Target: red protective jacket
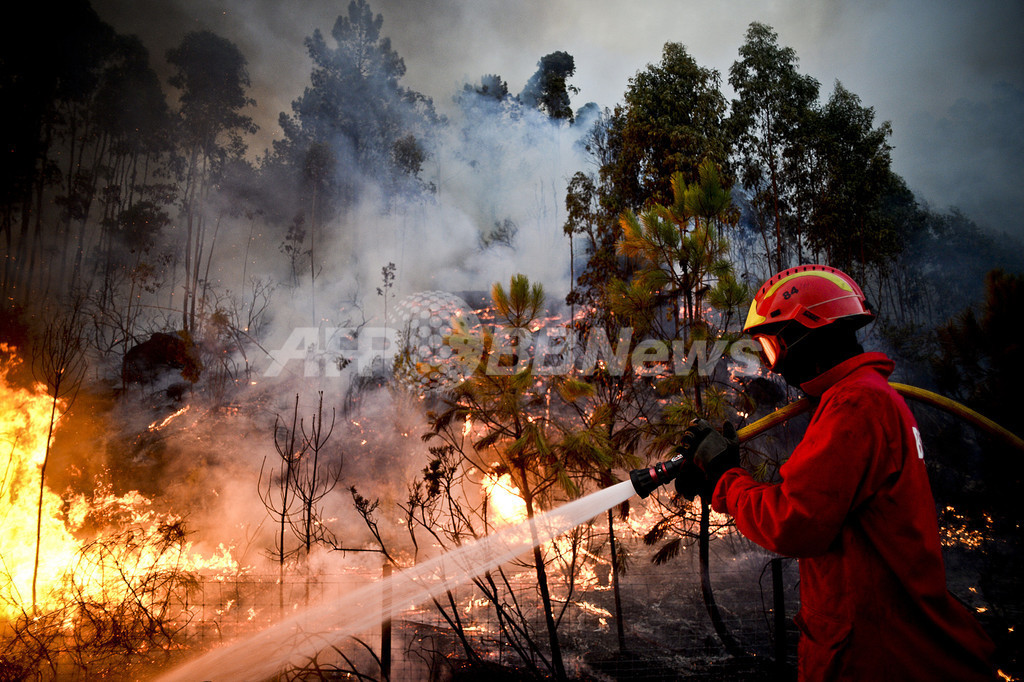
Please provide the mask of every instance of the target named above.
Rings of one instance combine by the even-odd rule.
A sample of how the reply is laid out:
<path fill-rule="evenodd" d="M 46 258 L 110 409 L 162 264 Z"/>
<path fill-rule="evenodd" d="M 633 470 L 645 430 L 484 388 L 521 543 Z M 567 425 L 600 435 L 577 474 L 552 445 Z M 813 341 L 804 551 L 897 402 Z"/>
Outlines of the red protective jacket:
<path fill-rule="evenodd" d="M 780 470 L 782 484 L 761 484 L 739 467 L 727 471 L 714 490 L 712 505 L 717 512 L 732 514 L 741 533 L 773 552 L 799 558 L 801 608 L 795 620 L 802 634 L 799 646 L 800 680 L 990 680 L 994 677 L 990 662 L 994 646 L 970 613 L 947 591 L 935 507 L 926 472 L 920 434 L 905 401 L 886 383 L 894 364 L 882 353 L 866 353 L 847 360 L 801 387 L 818 402 L 804 438 Z"/>

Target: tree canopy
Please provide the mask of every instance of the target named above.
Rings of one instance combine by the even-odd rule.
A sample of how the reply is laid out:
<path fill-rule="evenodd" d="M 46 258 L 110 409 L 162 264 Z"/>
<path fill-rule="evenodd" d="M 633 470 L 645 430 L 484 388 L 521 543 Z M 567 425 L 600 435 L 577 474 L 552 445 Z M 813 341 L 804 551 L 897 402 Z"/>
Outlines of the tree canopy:
<path fill-rule="evenodd" d="M 538 69 L 527 82 L 519 97 L 524 106 L 540 109 L 553 119 L 565 119 L 571 122 L 574 117 L 570 102 L 570 93 L 579 92 L 575 87 L 568 85 L 568 79 L 575 74 L 575 61 L 571 55 L 563 51 L 557 51 L 544 56 L 538 63 Z"/>

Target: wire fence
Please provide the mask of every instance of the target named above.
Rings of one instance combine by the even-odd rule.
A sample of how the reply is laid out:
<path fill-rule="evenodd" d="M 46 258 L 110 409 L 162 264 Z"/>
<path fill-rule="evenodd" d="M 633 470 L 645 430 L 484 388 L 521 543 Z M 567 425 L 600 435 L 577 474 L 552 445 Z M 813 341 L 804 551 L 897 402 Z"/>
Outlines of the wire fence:
<path fill-rule="evenodd" d="M 576 678 L 623 680 L 699 679 L 702 671 L 737 660 L 727 654 L 710 618 L 701 585 L 696 546 L 661 566 L 648 562 L 651 550 L 640 545 L 630 548 L 635 560 L 619 581 L 624 647 L 620 646 L 609 565 L 599 563 L 592 579 L 576 585 L 568 599 L 553 585 L 556 608 L 562 615 L 557 629 L 568 674 Z M 205 577 L 199 583 L 189 630 L 200 649 L 250 635 L 312 604 L 330 603 L 383 576 L 381 569 L 364 567 L 341 574 L 319 575 L 253 575 Z M 726 630 L 742 651 L 752 679 L 761 678 L 777 658 L 775 604 L 784 603 L 786 629 L 799 605 L 797 562 L 783 559 L 773 582 L 770 554 L 749 544 L 713 542 L 710 571 L 713 593 Z M 430 602 L 397 613 L 389 625 L 384 623 L 326 652 L 315 661 L 315 671 L 332 670 L 331 679 L 389 679 L 394 682 L 450 679 L 465 650 L 448 622 Z M 452 599 L 459 612 L 467 642 L 485 661 L 519 668 L 525 663 L 503 635 L 493 604 L 472 584 L 453 591 Z M 536 577 L 530 570 L 510 574 L 511 590 L 521 598 L 535 633 L 544 632 L 544 615 L 536 596 Z M 787 661 L 795 660 L 796 633 L 788 631 Z M 300 671 L 292 679 L 324 678 Z M 743 679 L 742 671 L 730 670 L 730 679 Z"/>

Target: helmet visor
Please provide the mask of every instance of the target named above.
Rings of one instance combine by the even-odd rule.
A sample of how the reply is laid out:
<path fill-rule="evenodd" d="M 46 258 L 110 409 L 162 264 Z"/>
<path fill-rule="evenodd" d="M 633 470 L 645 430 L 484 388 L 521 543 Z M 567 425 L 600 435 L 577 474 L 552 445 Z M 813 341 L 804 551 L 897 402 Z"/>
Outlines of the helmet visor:
<path fill-rule="evenodd" d="M 780 340 L 776 336 L 761 334 L 756 334 L 752 337 L 761 345 L 763 359 L 769 369 L 773 369 L 778 361 L 782 353 L 782 348 Z"/>

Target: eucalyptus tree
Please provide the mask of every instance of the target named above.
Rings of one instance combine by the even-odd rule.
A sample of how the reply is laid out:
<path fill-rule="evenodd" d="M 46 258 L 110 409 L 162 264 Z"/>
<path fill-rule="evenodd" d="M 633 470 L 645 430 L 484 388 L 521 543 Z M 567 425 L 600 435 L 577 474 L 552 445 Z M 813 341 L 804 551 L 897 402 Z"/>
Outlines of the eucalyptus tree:
<path fill-rule="evenodd" d="M 834 266 L 858 271 L 862 280 L 869 267 L 885 264 L 901 250 L 902 241 L 894 230 L 899 228 L 887 220 L 886 199 L 900 192 L 901 181 L 891 171 L 891 147 L 888 141 L 893 129 L 888 121 L 875 126 L 873 108 L 862 105 L 860 98 L 837 82 L 827 103 L 816 112 L 811 123 L 809 166 L 810 183 L 797 194 L 798 211 L 805 216 L 804 239 L 817 260 L 822 258 Z"/>
<path fill-rule="evenodd" d="M 786 241 L 796 231 L 785 228 L 795 208 L 793 198 L 797 186 L 806 182 L 805 150 L 808 118 L 816 108 L 819 86 L 816 80 L 797 71 L 797 56 L 792 48 L 779 46 L 777 33 L 766 25 L 755 22 L 748 27 L 745 43 L 739 49 L 740 59 L 730 67 L 729 83 L 739 96 L 732 101 L 729 122 L 736 157 L 739 181 L 750 192 L 754 218 L 763 236 L 769 271 L 776 271 L 785 267 Z M 769 231 L 774 239 L 774 250 L 769 245 Z"/>
<path fill-rule="evenodd" d="M 720 89 L 721 77 L 716 70 L 700 66 L 682 44 L 668 43 L 664 46 L 661 61 L 637 73 L 631 80 L 625 95 L 625 105 L 616 109 L 608 136 L 614 154 L 600 170 L 614 188 L 611 198 L 617 211 L 640 208 L 649 203 L 670 203 L 672 199 L 671 176 L 680 171 L 687 182 L 697 182 L 699 165 L 706 157 L 721 165 L 727 161 L 729 145 L 724 126 L 727 103 Z"/>
<path fill-rule="evenodd" d="M 26 6 L 19 21 L 6 23 L 0 46 L 0 85 L 5 101 L 5 123 L 1 134 L 4 152 L 0 167 L 0 231 L 6 251 L 0 289 L 21 303 L 31 305 L 42 284 L 44 296 L 77 279 L 87 246 L 86 229 L 95 225 L 93 206 L 101 192 L 116 192 L 104 175 L 111 164 L 112 132 L 103 127 L 101 95 L 128 53 L 124 46 L 132 40 L 120 36 L 83 0 L 62 3 L 58 11 L 48 5 Z M 74 252 L 74 278 L 67 258 Z M 46 266 L 40 275 L 36 267 Z"/>
<path fill-rule="evenodd" d="M 625 103 L 599 117 L 584 142 L 597 167 L 596 174 L 577 173 L 568 185 L 566 203 L 568 217 L 563 230 L 571 237 L 585 235 L 587 261 L 579 274 L 573 272 L 574 288 L 570 295 L 571 303 L 600 307 L 605 287 L 612 278 L 628 276 L 629 265 L 614 254 L 620 214 L 628 210 L 642 210 L 645 205 L 673 203 L 671 177 L 681 172 L 684 182 L 697 182 L 701 161 L 708 159 L 722 167 L 727 187 L 729 141 L 724 128 L 726 101 L 720 90 L 720 76 L 717 71 L 700 66 L 680 43 L 666 43 L 659 64 L 649 65 L 633 77 L 625 94 Z M 596 319 L 603 319 L 599 311 L 594 311 Z"/>
<path fill-rule="evenodd" d="M 106 71 L 97 91 L 95 103 L 98 129 L 105 138 L 106 153 L 101 164 L 101 179 L 104 183 L 96 268 L 102 280 L 94 296 L 100 310 L 113 304 L 119 282 L 130 281 L 126 304 L 130 309 L 132 300 L 138 293 L 134 285 L 141 273 L 148 272 L 147 280 L 161 276 L 158 265 L 161 254 L 152 253 L 161 233 L 172 223 L 168 210 L 173 199 L 173 189 L 164 176 L 174 147 L 173 120 L 157 75 L 150 65 L 148 51 L 135 36 L 118 38 L 117 57 Z M 134 339 L 132 333 L 122 329 L 120 333 L 124 351 Z M 78 272 L 85 239 L 81 234 L 74 271 Z"/>
<path fill-rule="evenodd" d="M 209 200 L 226 162 L 245 155 L 243 135 L 255 132 L 257 126 L 242 111 L 256 102 L 247 95 L 250 84 L 246 59 L 233 43 L 209 31 L 198 31 L 187 34 L 179 45 L 168 51 L 167 60 L 174 70 L 168 82 L 180 91 L 177 134 L 180 155 L 178 167 L 180 217 L 184 224 L 184 273 L 182 305 L 182 329 L 192 332 L 196 323 L 198 301 L 201 297 L 200 278 L 206 268 L 208 231 L 212 222 L 215 229 L 219 222 Z"/>

